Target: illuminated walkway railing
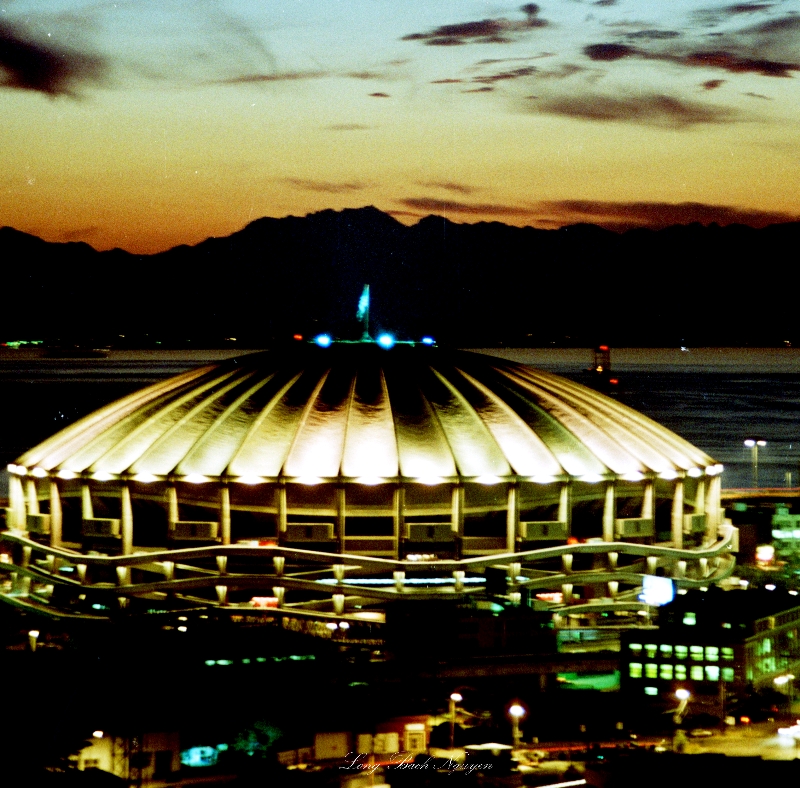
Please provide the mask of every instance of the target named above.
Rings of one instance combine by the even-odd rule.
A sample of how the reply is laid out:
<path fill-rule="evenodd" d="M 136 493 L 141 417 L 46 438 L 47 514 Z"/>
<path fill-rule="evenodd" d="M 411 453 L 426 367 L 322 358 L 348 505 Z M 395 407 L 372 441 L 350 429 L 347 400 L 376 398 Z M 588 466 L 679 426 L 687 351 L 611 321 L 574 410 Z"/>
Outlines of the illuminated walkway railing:
<path fill-rule="evenodd" d="M 107 617 L 136 599 L 165 610 L 192 607 L 209 607 L 258 613 L 258 600 L 268 600 L 268 609 L 260 612 L 275 616 L 306 612 L 322 618 L 357 619 L 356 605 L 380 607 L 384 602 L 406 598 L 438 600 L 466 599 L 486 593 L 487 570 L 505 572 L 505 590 L 498 595 L 517 602 L 524 592 L 557 592 L 547 607 L 562 614 L 609 610 L 637 610 L 647 607 L 637 599 L 643 576 L 658 574 L 673 578 L 680 587 L 701 587 L 729 577 L 735 564 L 733 552 L 735 529 L 723 524 L 715 542 L 688 550 L 672 546 L 621 542 L 597 542 L 554 546 L 533 550 L 453 560 L 399 560 L 274 546 L 217 545 L 115 556 L 91 555 L 38 543 L 22 532 L 0 532 L 0 572 L 7 576 L 0 597 L 13 604 L 34 608 L 53 616 Z M 572 569 L 576 556 L 593 555 L 593 568 Z M 592 599 L 576 599 L 577 588 L 593 587 Z M 229 595 L 252 592 L 251 600 L 235 603 Z M 628 565 L 619 565 L 620 557 L 625 555 Z M 551 567 L 560 560 L 559 570 Z"/>

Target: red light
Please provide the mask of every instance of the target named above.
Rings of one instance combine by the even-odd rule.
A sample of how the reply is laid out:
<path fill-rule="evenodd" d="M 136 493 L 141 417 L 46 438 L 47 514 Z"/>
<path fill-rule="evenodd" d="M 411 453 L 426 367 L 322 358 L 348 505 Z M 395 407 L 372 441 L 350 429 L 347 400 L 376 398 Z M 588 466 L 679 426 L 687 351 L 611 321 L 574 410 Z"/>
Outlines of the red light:
<path fill-rule="evenodd" d="M 573 536 L 569 536 L 567 540 L 567 544 L 570 545 L 578 544 L 578 539 Z"/>
<path fill-rule="evenodd" d="M 276 546 L 276 542 L 274 540 L 270 540 L 262 539 L 263 540 L 259 540 L 259 546 L 266 547 L 272 547 Z"/>
<path fill-rule="evenodd" d="M 303 340 L 303 335 L 299 334 L 294 334 L 293 337 L 293 339 L 299 341 Z"/>
<path fill-rule="evenodd" d="M 619 381 L 615 378 L 611 378 L 608 382 L 612 385 L 617 385 Z"/>
<path fill-rule="evenodd" d="M 256 608 L 267 609 L 278 607 L 278 597 L 253 597 L 251 600 L 251 605 Z"/>
<path fill-rule="evenodd" d="M 608 351 L 609 349 L 610 348 L 606 345 L 602 345 L 598 347 L 600 351 Z"/>
<path fill-rule="evenodd" d="M 746 716 L 742 716 L 740 719 L 741 723 L 745 724 L 749 724 L 751 721 L 751 719 L 750 718 Z"/>

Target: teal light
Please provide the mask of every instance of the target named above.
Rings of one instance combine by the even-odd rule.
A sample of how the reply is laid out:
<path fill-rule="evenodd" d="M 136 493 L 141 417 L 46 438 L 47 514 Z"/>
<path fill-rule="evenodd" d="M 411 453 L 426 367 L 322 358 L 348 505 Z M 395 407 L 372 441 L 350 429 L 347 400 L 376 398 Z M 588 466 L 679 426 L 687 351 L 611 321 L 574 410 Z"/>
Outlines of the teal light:
<path fill-rule="evenodd" d="M 431 337 L 430 336 L 426 336 L 421 339 L 421 343 L 425 345 L 433 345 L 435 344 L 435 340 Z"/>
<path fill-rule="evenodd" d="M 323 347 L 329 347 L 332 343 L 332 337 L 327 334 L 321 334 L 315 337 L 314 341 L 318 346 Z"/>
<path fill-rule="evenodd" d="M 382 347 L 388 349 L 392 347 L 395 343 L 395 339 L 392 335 L 387 333 L 383 333 L 378 336 L 376 342 Z"/>

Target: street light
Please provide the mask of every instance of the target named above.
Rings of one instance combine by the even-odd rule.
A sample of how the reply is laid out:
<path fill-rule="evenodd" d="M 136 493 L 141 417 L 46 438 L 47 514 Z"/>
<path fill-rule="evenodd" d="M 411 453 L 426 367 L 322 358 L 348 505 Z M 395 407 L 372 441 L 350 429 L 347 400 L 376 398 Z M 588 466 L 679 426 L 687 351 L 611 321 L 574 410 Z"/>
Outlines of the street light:
<path fill-rule="evenodd" d="M 676 725 L 678 725 L 682 722 L 687 710 L 689 701 L 691 697 L 690 691 L 684 688 L 680 688 L 674 693 L 680 702 L 679 705 L 673 714 L 673 720 Z"/>
<path fill-rule="evenodd" d="M 450 749 L 454 749 L 455 724 L 456 704 L 463 700 L 463 696 L 457 692 L 452 692 L 449 698 L 450 737 Z"/>
<path fill-rule="evenodd" d="M 518 748 L 521 740 L 521 733 L 519 725 L 521 719 L 525 718 L 527 711 L 523 706 L 518 703 L 513 703 L 508 709 L 508 715 L 510 716 L 512 724 L 512 737 L 513 747 Z"/>
<path fill-rule="evenodd" d="M 767 445 L 766 440 L 754 438 L 744 440 L 744 446 L 751 449 L 752 469 L 753 484 L 754 488 L 759 488 L 758 465 L 758 449 Z"/>

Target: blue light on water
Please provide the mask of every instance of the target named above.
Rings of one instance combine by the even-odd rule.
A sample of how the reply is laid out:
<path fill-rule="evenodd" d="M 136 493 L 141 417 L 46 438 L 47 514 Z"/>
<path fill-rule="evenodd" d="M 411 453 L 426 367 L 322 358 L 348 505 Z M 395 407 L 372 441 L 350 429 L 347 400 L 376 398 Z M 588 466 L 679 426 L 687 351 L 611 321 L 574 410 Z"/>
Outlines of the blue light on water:
<path fill-rule="evenodd" d="M 318 346 L 323 347 L 329 347 L 332 343 L 332 337 L 327 334 L 321 334 L 315 337 L 314 341 Z"/>
<path fill-rule="evenodd" d="M 376 342 L 382 347 L 388 349 L 392 347 L 395 343 L 395 339 L 392 335 L 387 333 L 383 333 L 378 336 Z"/>

